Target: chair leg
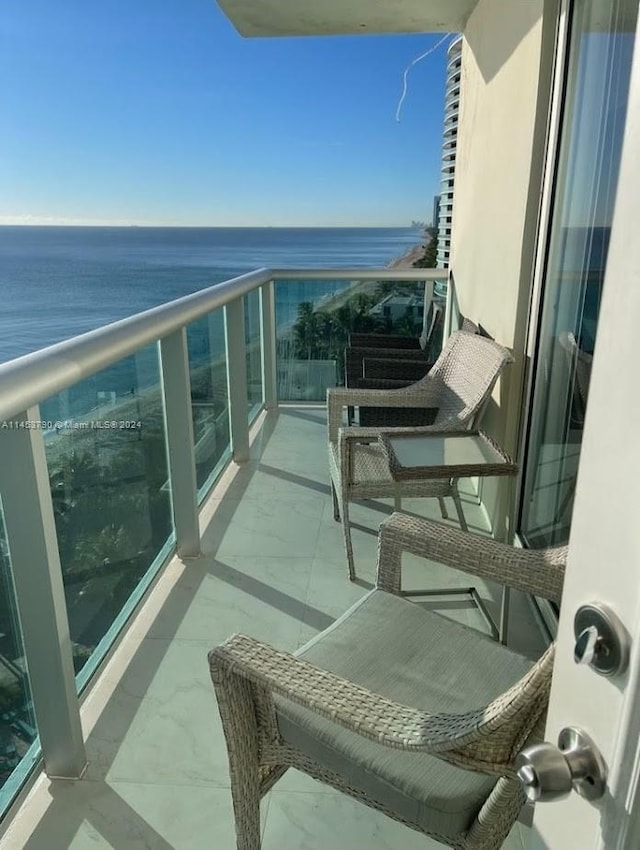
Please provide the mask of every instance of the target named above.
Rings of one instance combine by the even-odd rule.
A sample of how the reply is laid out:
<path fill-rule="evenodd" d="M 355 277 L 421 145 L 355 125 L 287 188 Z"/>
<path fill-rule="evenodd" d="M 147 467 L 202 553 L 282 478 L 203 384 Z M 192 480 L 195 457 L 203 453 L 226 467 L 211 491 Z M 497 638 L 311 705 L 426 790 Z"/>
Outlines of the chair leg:
<path fill-rule="evenodd" d="M 332 481 L 331 488 L 333 504 L 333 516 L 335 521 L 340 522 L 340 508 L 338 499 L 335 487 Z"/>
<path fill-rule="evenodd" d="M 448 512 L 446 506 L 446 504 L 443 497 L 438 497 L 438 500 L 441 512 L 441 515 L 443 519 L 448 519 Z"/>
<path fill-rule="evenodd" d="M 237 850 L 261 850 L 260 823 L 260 799 L 258 794 L 254 799 L 248 800 L 249 793 L 248 789 L 239 790 L 232 788 L 233 805 L 234 811 Z"/>
<path fill-rule="evenodd" d="M 457 487 L 454 481 L 453 488 L 452 497 L 455 505 L 461 529 L 465 532 L 468 532 L 468 526 L 463 512 L 462 505 Z"/>
<path fill-rule="evenodd" d="M 235 822 L 237 850 L 261 850 L 260 823 L 260 779 L 257 725 L 252 691 L 249 683 L 220 666 L 212 663 L 211 673 L 218 700 L 218 704 L 228 749 L 230 778 Z"/>
<path fill-rule="evenodd" d="M 349 580 L 354 581 L 356 577 L 350 528 L 350 522 L 348 506 L 348 502 L 343 497 L 341 504 L 342 523 L 345 547 L 347 559 Z"/>

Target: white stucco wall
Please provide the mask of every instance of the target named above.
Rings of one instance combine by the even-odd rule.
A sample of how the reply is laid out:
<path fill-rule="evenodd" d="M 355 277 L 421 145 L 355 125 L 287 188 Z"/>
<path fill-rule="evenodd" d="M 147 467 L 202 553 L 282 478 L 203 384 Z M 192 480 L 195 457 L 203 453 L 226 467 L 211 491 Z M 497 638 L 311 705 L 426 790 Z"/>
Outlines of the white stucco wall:
<path fill-rule="evenodd" d="M 482 326 L 494 339 L 512 349 L 516 360 L 497 387 L 483 425 L 514 457 L 518 450 L 521 422 L 523 385 L 526 373 L 525 355 L 538 213 L 541 192 L 552 61 L 557 5 L 553 0 L 480 0 L 465 28 L 462 61 L 462 83 L 456 167 L 450 268 L 453 276 L 460 312 Z M 498 536 L 509 526 L 506 503 L 498 503 L 498 487 L 485 487 L 485 501 Z"/>
<path fill-rule="evenodd" d="M 529 187 L 536 112 L 543 1 L 537 0 L 513 3 L 508 0 L 481 0 L 464 30 L 461 103 L 458 135 L 452 240 L 452 263 L 460 307 L 464 314 L 486 326 L 495 338 L 509 346 L 513 345 L 518 301 L 522 246 Z"/>

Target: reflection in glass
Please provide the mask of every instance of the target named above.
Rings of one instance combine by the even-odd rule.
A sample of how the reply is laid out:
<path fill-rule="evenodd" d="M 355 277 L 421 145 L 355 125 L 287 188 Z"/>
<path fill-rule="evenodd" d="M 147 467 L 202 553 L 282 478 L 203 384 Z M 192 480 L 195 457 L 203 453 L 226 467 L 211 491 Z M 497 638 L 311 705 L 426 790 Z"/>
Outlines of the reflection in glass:
<path fill-rule="evenodd" d="M 215 475 L 230 454 L 230 432 L 228 402 L 228 384 L 223 310 L 218 310 L 190 324 L 187 328 L 195 455 L 198 495 L 200 502 L 204 498 Z"/>
<path fill-rule="evenodd" d="M 36 737 L 37 733 L 20 624 L 16 606 L 10 555 L 7 544 L 2 507 L 0 503 L 0 789 L 4 786 Z M 4 796 L 0 791 L 0 812 L 4 809 L 5 801 Z"/>
<path fill-rule="evenodd" d="M 157 345 L 152 345 L 47 400 L 42 406 L 43 419 L 54 421 L 54 427 L 44 433 L 45 445 L 76 672 L 83 667 L 165 545 L 173 530 L 168 481 L 165 428 Z"/>
<path fill-rule="evenodd" d="M 262 364 L 260 316 L 260 297 L 259 290 L 255 289 L 244 297 L 245 334 L 247 367 L 247 381 L 249 416 L 251 420 L 260 408 L 263 400 Z"/>
<path fill-rule="evenodd" d="M 425 283 L 420 281 L 374 281 L 287 280 L 276 282 L 276 314 L 278 398 L 283 401 L 325 401 L 327 388 L 345 385 L 345 349 L 348 345 L 350 334 L 379 334 L 420 337 L 433 312 L 430 304 L 425 317 L 424 291 Z M 433 299 L 441 301 L 444 309 L 444 297 L 437 289 Z M 443 335 L 440 325 L 440 344 Z"/>
<path fill-rule="evenodd" d="M 572 25 L 567 93 L 551 232 L 546 267 L 538 358 L 521 530 L 528 543 L 534 546 L 559 544 L 568 539 L 599 311 L 618 176 L 637 11 L 636 0 L 580 0 L 575 4 Z"/>

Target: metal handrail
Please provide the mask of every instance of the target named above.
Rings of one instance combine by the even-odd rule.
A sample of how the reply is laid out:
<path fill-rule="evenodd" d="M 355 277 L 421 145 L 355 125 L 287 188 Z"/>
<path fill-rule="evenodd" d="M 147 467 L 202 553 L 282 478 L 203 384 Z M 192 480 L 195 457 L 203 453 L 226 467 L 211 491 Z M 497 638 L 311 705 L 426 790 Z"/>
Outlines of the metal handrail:
<path fill-rule="evenodd" d="M 335 279 L 380 280 L 438 280 L 447 274 L 437 269 L 272 269 L 262 268 L 212 286 L 15 359 L 0 365 L 0 421 L 9 420 L 36 404 L 125 358 L 147 345 L 165 337 L 217 309 L 225 306 L 272 280 L 302 279 L 307 280 Z"/>

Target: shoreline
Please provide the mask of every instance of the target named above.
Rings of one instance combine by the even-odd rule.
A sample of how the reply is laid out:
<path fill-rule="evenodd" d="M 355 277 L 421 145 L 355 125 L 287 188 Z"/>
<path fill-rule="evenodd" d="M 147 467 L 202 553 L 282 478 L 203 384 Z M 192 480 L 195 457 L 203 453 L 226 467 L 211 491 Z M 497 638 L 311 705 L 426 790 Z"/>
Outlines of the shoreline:
<path fill-rule="evenodd" d="M 389 263 L 388 268 L 413 268 L 413 263 L 422 257 L 429 241 L 424 241 L 426 242 L 417 244 L 410 248 L 402 255 Z"/>
<path fill-rule="evenodd" d="M 355 280 L 352 285 L 329 297 L 324 296 L 319 302 L 314 303 L 314 310 L 334 311 L 345 304 L 351 297 L 361 291 L 366 291 L 372 284 L 372 280 L 359 281 Z M 423 256 L 427 242 L 415 244 L 404 252 L 405 253 L 391 261 L 386 267 L 390 269 L 411 269 L 415 261 Z M 282 326 L 283 330 L 291 330 L 295 320 L 287 326 Z"/>

